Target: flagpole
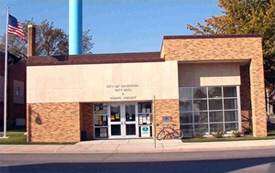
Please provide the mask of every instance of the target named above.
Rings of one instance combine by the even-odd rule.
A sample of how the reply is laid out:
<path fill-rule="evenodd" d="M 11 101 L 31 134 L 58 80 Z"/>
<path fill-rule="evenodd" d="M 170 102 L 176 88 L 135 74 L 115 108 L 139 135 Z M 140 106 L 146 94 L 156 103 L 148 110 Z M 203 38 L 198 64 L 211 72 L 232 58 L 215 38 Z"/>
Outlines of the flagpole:
<path fill-rule="evenodd" d="M 3 138 L 7 138 L 6 134 L 7 130 L 7 75 L 8 71 L 7 67 L 8 68 L 7 64 L 9 63 L 7 63 L 8 57 L 8 28 L 9 12 L 9 7 L 7 7 L 6 25 L 6 32 L 5 49 L 5 63 L 4 67 L 5 65 L 4 74 L 5 74 L 4 79 L 4 116 L 3 131 L 4 131 L 3 134 Z"/>

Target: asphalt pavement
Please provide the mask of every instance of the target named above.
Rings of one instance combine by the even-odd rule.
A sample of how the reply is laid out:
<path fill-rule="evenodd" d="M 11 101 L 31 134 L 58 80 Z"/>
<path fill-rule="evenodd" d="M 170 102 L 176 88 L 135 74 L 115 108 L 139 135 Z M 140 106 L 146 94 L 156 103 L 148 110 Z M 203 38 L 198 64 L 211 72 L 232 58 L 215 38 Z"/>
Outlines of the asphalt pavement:
<path fill-rule="evenodd" d="M 189 152 L 176 152 L 154 153 L 76 153 L 28 154 L 1 154 L 0 161 L 0 172 L 3 173 L 80 173 L 129 173 L 164 173 L 168 172 L 177 173 L 198 173 L 196 172 L 205 173 L 227 172 L 236 173 L 274 173 L 275 168 L 274 157 L 274 149 L 250 149 L 248 150 L 209 151 Z"/>

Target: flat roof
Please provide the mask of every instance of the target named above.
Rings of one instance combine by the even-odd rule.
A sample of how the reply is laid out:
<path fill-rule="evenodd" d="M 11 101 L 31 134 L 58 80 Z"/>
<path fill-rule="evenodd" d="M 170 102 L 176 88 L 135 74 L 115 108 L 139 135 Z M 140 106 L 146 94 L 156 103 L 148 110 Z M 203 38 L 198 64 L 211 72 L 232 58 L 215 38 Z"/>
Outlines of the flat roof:
<path fill-rule="evenodd" d="M 120 63 L 125 63 L 148 62 L 158 62 L 165 61 L 165 59 L 160 57 L 160 52 L 133 52 L 131 53 L 117 53 L 97 54 L 75 55 L 68 55 L 46 56 L 35 56 L 29 57 L 27 62 L 27 66 L 33 66 L 54 65 L 65 65 L 88 64 L 97 64 Z M 262 36 L 258 34 L 250 34 L 236 35 L 232 35 L 180 35 L 164 36 L 162 40 L 169 39 L 200 39 L 231 38 L 250 38 L 252 37 L 257 38 Z"/>
<path fill-rule="evenodd" d="M 207 34 L 209 35 L 178 35 L 164 36 L 163 39 L 200 39 L 217 38 L 238 38 L 255 37 L 261 37 L 261 35 L 259 34 L 238 34 L 222 35 L 219 34 L 215 35 L 211 35 Z"/>
<path fill-rule="evenodd" d="M 117 53 L 101 54 L 97 54 L 75 55 L 68 55 L 46 56 L 35 56 L 29 57 L 27 62 L 27 66 L 33 66 L 52 65 L 66 65 L 87 64 L 98 64 L 119 63 L 126 63 L 147 62 L 154 62 L 165 61 L 164 59 L 160 58 L 160 52 L 140 52 L 136 53 Z"/>

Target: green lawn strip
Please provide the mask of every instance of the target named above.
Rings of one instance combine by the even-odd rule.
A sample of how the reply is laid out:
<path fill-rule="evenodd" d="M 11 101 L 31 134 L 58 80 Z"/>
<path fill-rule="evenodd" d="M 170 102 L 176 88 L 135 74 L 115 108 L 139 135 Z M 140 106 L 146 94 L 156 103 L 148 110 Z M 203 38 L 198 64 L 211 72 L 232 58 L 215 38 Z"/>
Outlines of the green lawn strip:
<path fill-rule="evenodd" d="M 26 139 L 26 135 L 23 134 L 26 132 L 18 131 L 10 131 L 12 132 L 7 132 L 7 135 L 5 135 L 9 138 L 0 139 L 0 145 L 2 144 L 9 145 L 13 144 L 20 145 L 32 145 L 36 144 L 37 146 L 37 144 L 46 145 L 54 145 L 52 144 L 58 145 L 62 145 L 66 144 L 71 145 L 76 143 L 65 143 L 49 142 L 27 142 Z M 3 137 L 3 133 L 0 133 L 0 137 Z"/>
<path fill-rule="evenodd" d="M 26 143 L 26 135 L 25 137 L 24 132 L 8 132 L 6 136 L 9 138 L 0 139 L 0 144 L 17 144 Z M 3 137 L 3 133 L 0 133 L 0 137 Z"/>
<path fill-rule="evenodd" d="M 198 138 L 182 139 L 183 144 L 184 143 L 193 142 L 221 142 L 236 141 L 240 141 L 257 140 L 266 140 L 275 139 L 275 136 L 269 136 L 267 137 L 241 137 L 235 138 L 231 137 L 227 138 L 223 137 L 225 138 Z"/>

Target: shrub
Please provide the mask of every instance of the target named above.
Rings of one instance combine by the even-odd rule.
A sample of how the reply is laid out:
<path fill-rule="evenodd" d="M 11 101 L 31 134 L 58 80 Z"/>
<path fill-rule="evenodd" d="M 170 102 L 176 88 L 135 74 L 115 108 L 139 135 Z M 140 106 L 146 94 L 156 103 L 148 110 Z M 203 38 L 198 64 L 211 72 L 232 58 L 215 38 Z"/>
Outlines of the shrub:
<path fill-rule="evenodd" d="M 202 139 L 203 138 L 203 134 L 201 134 L 197 132 L 195 132 L 194 136 L 197 138 Z"/>
<path fill-rule="evenodd" d="M 218 130 L 216 133 L 212 133 L 210 134 L 216 138 L 222 138 L 224 133 L 222 130 Z"/>
<path fill-rule="evenodd" d="M 233 133 L 233 137 L 238 138 L 236 137 L 241 137 L 242 133 L 238 131 L 233 131 L 232 135 Z"/>

